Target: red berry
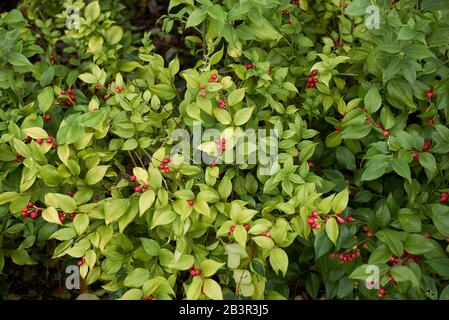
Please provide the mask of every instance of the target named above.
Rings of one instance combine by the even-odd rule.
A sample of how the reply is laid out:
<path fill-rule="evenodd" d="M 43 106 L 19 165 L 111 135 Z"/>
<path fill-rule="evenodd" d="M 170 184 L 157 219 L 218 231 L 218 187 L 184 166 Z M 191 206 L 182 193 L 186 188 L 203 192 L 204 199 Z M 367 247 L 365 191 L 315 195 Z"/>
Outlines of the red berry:
<path fill-rule="evenodd" d="M 382 134 L 383 134 L 384 137 L 388 137 L 390 135 L 388 131 L 387 130 L 383 130 Z"/>
<path fill-rule="evenodd" d="M 449 195 L 448 197 L 447 193 L 444 193 L 444 192 L 440 194 L 440 201 L 444 203 L 446 203 L 449 199 Z"/>
<path fill-rule="evenodd" d="M 206 92 L 205 91 L 201 91 L 200 96 L 202 97 L 206 97 Z"/>
<path fill-rule="evenodd" d="M 373 237 L 373 233 L 370 231 L 369 230 L 366 234 L 368 238 L 369 238 Z"/>
<path fill-rule="evenodd" d="M 432 235 L 430 232 L 426 232 L 423 234 L 424 238 L 429 239 L 433 236 Z"/>
<path fill-rule="evenodd" d="M 116 86 L 115 90 L 117 94 L 118 93 L 121 93 L 123 90 L 122 86 Z"/>
<path fill-rule="evenodd" d="M 103 97 L 103 100 L 107 100 L 109 97 L 108 93 L 107 95 L 106 93 Z"/>
<path fill-rule="evenodd" d="M 27 217 L 28 215 L 28 210 L 25 211 L 24 209 L 21 214 L 22 217 Z"/>
<path fill-rule="evenodd" d="M 310 226 L 312 229 L 316 229 L 317 228 L 317 224 L 315 222 L 310 225 Z"/>
<path fill-rule="evenodd" d="M 61 223 L 62 221 L 62 224 L 65 220 L 65 214 L 61 213 L 60 215 L 59 213 L 59 219 Z"/>
<path fill-rule="evenodd" d="M 384 297 L 385 293 L 385 289 L 381 288 L 379 288 L 378 291 L 377 296 L 378 294 L 379 299 L 380 298 Z"/>
<path fill-rule="evenodd" d="M 413 151 L 412 154 L 413 159 L 416 161 L 420 160 L 419 159 L 419 153 L 415 151 Z"/>
<path fill-rule="evenodd" d="M 84 263 L 85 262 L 81 259 L 77 261 L 77 264 L 80 268 Z"/>
<path fill-rule="evenodd" d="M 271 232 L 267 231 L 266 231 L 264 235 L 267 237 L 271 237 Z"/>
<path fill-rule="evenodd" d="M 25 157 L 22 155 L 18 153 L 16 155 L 16 159 L 20 162 L 25 160 Z"/>
<path fill-rule="evenodd" d="M 230 228 L 230 232 L 234 232 L 236 227 L 235 226 L 231 226 Z"/>
<path fill-rule="evenodd" d="M 48 122 L 51 121 L 52 118 L 50 114 L 45 114 L 43 117 L 44 120 Z"/>
<path fill-rule="evenodd" d="M 432 125 L 435 123 L 435 122 L 434 118 L 430 118 L 427 120 L 427 124 Z"/>
<path fill-rule="evenodd" d="M 312 211 L 312 217 L 316 218 L 319 217 L 319 213 L 316 211 Z"/>
<path fill-rule="evenodd" d="M 196 276 L 196 270 L 194 269 L 192 270 L 190 270 L 190 274 L 193 276 Z"/>
<path fill-rule="evenodd" d="M 169 174 L 170 173 L 170 169 L 166 167 L 164 170 L 164 173 Z"/>
<path fill-rule="evenodd" d="M 212 74 L 210 78 L 212 81 L 216 81 L 218 79 L 218 75 L 216 74 Z"/>
<path fill-rule="evenodd" d="M 335 129 L 336 132 L 340 132 L 341 130 L 341 128 L 337 127 Z"/>
<path fill-rule="evenodd" d="M 187 202 L 189 206 L 193 206 L 195 202 L 193 199 L 189 199 L 188 201 L 187 199 Z"/>
<path fill-rule="evenodd" d="M 333 253 L 330 253 L 329 256 L 330 259 L 334 259 L 338 256 L 337 255 L 334 251 Z"/>
<path fill-rule="evenodd" d="M 95 196 L 94 194 L 94 198 L 96 201 L 100 200 L 100 195 L 96 194 Z"/>
<path fill-rule="evenodd" d="M 69 214 L 69 217 L 73 219 L 75 217 L 76 213 L 74 212 L 73 212 Z"/>
<path fill-rule="evenodd" d="M 307 220 L 307 223 L 310 225 L 315 224 L 315 219 L 311 217 L 310 216 Z"/>
<path fill-rule="evenodd" d="M 37 211 L 33 211 L 31 212 L 30 213 L 30 218 L 35 219 L 38 217 L 38 212 Z"/>
<path fill-rule="evenodd" d="M 348 216 L 346 219 L 347 222 L 352 222 L 353 221 L 353 217 L 352 216 Z"/>
<path fill-rule="evenodd" d="M 206 86 L 203 82 L 200 86 L 200 89 L 203 90 L 207 87 Z"/>
<path fill-rule="evenodd" d="M 430 99 L 434 96 L 434 93 L 430 90 L 426 93 L 426 97 Z"/>
<path fill-rule="evenodd" d="M 35 204 L 31 201 L 30 200 L 27 204 L 28 209 L 29 208 L 32 208 L 34 205 Z"/>
<path fill-rule="evenodd" d="M 164 164 L 166 164 L 170 163 L 171 159 L 170 161 L 170 158 L 164 158 L 163 161 Z"/>
<path fill-rule="evenodd" d="M 69 95 L 73 93 L 73 91 L 70 87 L 68 90 L 67 88 L 67 94 L 69 94 Z"/>
<path fill-rule="evenodd" d="M 51 149 L 56 150 L 57 148 L 57 144 L 53 143 L 51 147 Z"/>
<path fill-rule="evenodd" d="M 150 187 L 149 186 L 147 183 L 144 183 L 142 186 L 143 189 L 146 190 Z"/>
<path fill-rule="evenodd" d="M 131 177 L 129 178 L 131 182 L 135 182 L 137 179 L 138 178 L 134 175 L 131 175 L 133 176 L 129 176 Z"/>
<path fill-rule="evenodd" d="M 309 160 L 307 161 L 308 163 L 309 168 L 313 168 L 314 167 L 314 163 L 311 161 Z"/>
<path fill-rule="evenodd" d="M 217 163 L 216 162 L 212 162 L 211 165 L 211 167 L 216 167 L 217 165 Z"/>
<path fill-rule="evenodd" d="M 247 223 L 243 225 L 245 226 L 244 227 L 247 232 L 250 228 L 250 225 Z"/>
<path fill-rule="evenodd" d="M 50 136 L 48 137 L 47 137 L 46 141 L 48 144 L 52 144 L 54 142 L 54 138 Z"/>
<path fill-rule="evenodd" d="M 365 243 L 364 244 L 363 242 L 362 247 L 365 251 L 368 247 L 369 246 Z"/>
<path fill-rule="evenodd" d="M 337 222 L 341 224 L 343 224 L 345 221 L 343 218 L 339 217 L 337 217 Z"/>
<path fill-rule="evenodd" d="M 135 185 L 134 190 L 136 193 L 140 193 L 141 191 L 141 187 L 140 186 L 136 186 Z"/>
<path fill-rule="evenodd" d="M 223 109 L 226 107 L 226 102 L 223 100 L 219 100 L 219 104 L 218 102 L 220 108 Z"/>
<path fill-rule="evenodd" d="M 166 165 L 163 163 L 162 162 L 159 166 L 160 169 L 162 170 L 166 168 Z"/>
<path fill-rule="evenodd" d="M 61 89 L 60 92 L 61 95 L 63 95 L 67 92 L 63 89 Z"/>

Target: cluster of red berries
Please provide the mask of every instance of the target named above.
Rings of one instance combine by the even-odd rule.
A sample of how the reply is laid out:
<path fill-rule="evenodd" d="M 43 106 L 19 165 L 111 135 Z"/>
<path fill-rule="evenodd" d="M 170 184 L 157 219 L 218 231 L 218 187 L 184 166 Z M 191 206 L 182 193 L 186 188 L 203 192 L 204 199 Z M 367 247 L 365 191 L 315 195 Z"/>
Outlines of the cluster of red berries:
<path fill-rule="evenodd" d="M 200 94 L 201 97 L 206 97 L 206 91 L 205 93 L 206 86 L 203 82 L 200 86 L 200 91 L 201 89 Z"/>
<path fill-rule="evenodd" d="M 199 269 L 195 269 L 195 267 L 193 264 L 190 271 L 190 274 L 193 276 L 197 276 L 201 275 L 201 270 Z"/>
<path fill-rule="evenodd" d="M 116 93 L 118 93 L 118 94 L 122 92 L 123 91 L 123 87 L 121 86 L 116 86 L 115 89 Z"/>
<path fill-rule="evenodd" d="M 375 127 L 380 129 L 382 130 L 382 134 L 385 138 L 389 137 L 390 134 L 389 131 L 384 128 L 383 127 L 381 123 L 380 122 L 376 122 L 375 125 Z"/>
<path fill-rule="evenodd" d="M 86 257 L 84 256 L 79 260 L 77 262 L 78 267 L 81 267 L 84 263 L 86 259 Z"/>
<path fill-rule="evenodd" d="M 251 69 L 255 67 L 255 65 L 251 63 L 247 63 L 245 65 L 244 63 L 244 67 L 248 70 L 249 69 Z"/>
<path fill-rule="evenodd" d="M 49 59 L 52 64 L 55 64 L 56 60 L 54 55 L 52 54 L 50 54 Z"/>
<path fill-rule="evenodd" d="M 320 224 L 316 222 L 316 218 L 320 217 L 319 216 L 319 213 L 316 211 L 312 211 L 311 215 L 307 217 L 307 222 L 312 229 L 320 229 L 321 225 Z"/>
<path fill-rule="evenodd" d="M 139 185 L 134 186 L 134 191 L 137 193 L 141 193 L 139 192 L 146 191 L 149 187 L 150 186 L 146 183 Z M 134 183 L 135 182 L 137 181 L 137 177 L 135 175 L 131 175 L 129 178 L 130 181 Z"/>
<path fill-rule="evenodd" d="M 149 295 L 143 298 L 143 300 L 154 300 L 155 298 L 156 297 L 152 294 Z"/>
<path fill-rule="evenodd" d="M 432 145 L 433 143 L 433 141 L 432 140 L 428 140 L 424 145 L 423 147 L 423 151 L 428 151 Z"/>
<path fill-rule="evenodd" d="M 307 82 L 305 86 L 307 88 L 315 88 L 317 83 L 318 83 L 318 77 L 317 79 L 318 72 L 317 70 L 313 70 L 311 73 L 311 76 L 309 77 Z"/>
<path fill-rule="evenodd" d="M 440 200 L 443 204 L 444 203 L 448 202 L 449 198 L 449 192 L 442 192 L 440 195 Z"/>
<path fill-rule="evenodd" d="M 226 139 L 224 138 L 221 139 L 221 142 L 219 138 L 216 138 L 215 143 L 217 144 L 219 152 L 222 153 L 225 151 L 226 151 Z"/>
<path fill-rule="evenodd" d="M 412 156 L 414 160 L 415 161 L 419 161 L 419 153 L 415 151 L 412 152 Z"/>
<path fill-rule="evenodd" d="M 169 167 L 168 168 L 168 164 L 172 161 L 171 160 L 170 158 L 164 158 L 160 164 L 159 167 L 160 170 L 164 171 L 164 173 L 169 174 L 171 171 Z"/>
<path fill-rule="evenodd" d="M 58 215 L 59 219 L 61 223 L 64 223 L 65 220 L 67 215 L 66 214 L 65 212 L 60 212 Z M 72 212 L 68 214 L 70 220 L 73 221 L 76 215 L 76 213 L 74 212 Z"/>
<path fill-rule="evenodd" d="M 42 211 L 42 209 L 38 208 L 35 207 L 33 202 L 31 201 L 30 200 L 27 204 L 27 205 L 22 211 L 21 216 L 24 217 L 24 218 L 29 216 L 30 218 L 34 220 L 38 218 Z"/>
<path fill-rule="evenodd" d="M 389 259 L 388 263 L 391 265 L 398 265 L 401 261 L 401 265 L 403 266 L 407 266 L 407 261 L 412 261 L 416 263 L 419 262 L 420 258 L 419 256 L 409 254 L 407 251 L 404 251 L 400 259 L 398 256 L 393 256 Z"/>
<path fill-rule="evenodd" d="M 37 144 L 42 145 L 44 141 L 49 144 L 51 144 L 51 148 L 53 149 L 57 149 L 57 145 L 54 141 L 54 137 L 50 136 L 45 139 L 43 139 L 39 138 L 35 140 Z M 31 137 L 27 136 L 23 141 L 27 144 L 29 143 L 33 140 Z M 17 160 L 22 161 L 25 159 L 22 155 L 18 154 L 16 155 L 17 159 Z"/>
<path fill-rule="evenodd" d="M 339 262 L 342 263 L 352 262 L 353 261 L 361 255 L 360 251 L 358 248 L 353 250 L 348 250 L 344 252 L 338 254 L 335 252 L 331 253 L 329 256 L 330 259 L 334 259 L 338 256 Z"/>
<path fill-rule="evenodd" d="M 70 88 L 66 90 L 62 89 L 60 92 L 61 95 L 66 95 L 70 98 L 62 98 L 60 101 L 68 107 L 72 105 L 72 103 L 76 102 L 77 101 L 77 97 L 76 95 L 71 88 Z"/>
<path fill-rule="evenodd" d="M 366 232 L 367 237 L 369 238 L 373 237 L 373 233 L 371 232 L 367 226 L 364 226 L 362 229 L 365 234 Z"/>
<path fill-rule="evenodd" d="M 16 153 L 16 158 L 18 162 L 21 162 L 25 160 L 25 157 L 19 153 Z"/>

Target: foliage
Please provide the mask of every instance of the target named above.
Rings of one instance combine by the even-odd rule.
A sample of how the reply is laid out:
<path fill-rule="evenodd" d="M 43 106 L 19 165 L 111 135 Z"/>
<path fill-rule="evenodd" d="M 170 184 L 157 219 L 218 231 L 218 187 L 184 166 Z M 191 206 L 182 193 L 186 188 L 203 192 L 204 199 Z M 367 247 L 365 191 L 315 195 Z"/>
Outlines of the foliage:
<path fill-rule="evenodd" d="M 0 270 L 6 271 L 10 261 L 19 266 L 43 264 L 49 253 L 55 260 L 79 265 L 84 288 L 100 286 L 114 299 L 286 299 L 295 297 L 337 299 L 447 299 L 449 295 L 449 211 L 448 202 L 449 136 L 449 40 L 448 9 L 446 1 L 375 1 L 381 12 L 381 28 L 369 30 L 364 23 L 365 9 L 372 1 L 356 0 L 346 3 L 339 0 L 296 1 L 278 0 L 171 0 L 157 24 L 162 29 L 143 32 L 129 22 L 130 8 L 112 1 L 68 1 L 59 6 L 27 0 L 19 8 L 0 15 L 0 178 Z M 268 163 L 238 164 L 226 152 L 233 150 L 240 136 L 248 129 L 278 130 L 278 163 L 271 168 L 271 175 L 262 174 Z M 197 147 L 215 158 L 214 164 L 189 162 L 180 155 L 169 156 L 178 142 L 172 135 L 176 129 L 186 129 L 192 134 L 195 121 L 205 129 L 216 129 L 221 133 Z M 184 38 L 176 58 L 156 52 L 154 42 L 170 35 Z M 369 290 L 365 285 L 368 264 L 380 268 L 380 290 Z M 66 28 L 68 4 L 80 7 L 80 30 Z M 262 146 L 246 143 L 246 157 Z M 213 140 L 225 139 L 225 148 Z"/>

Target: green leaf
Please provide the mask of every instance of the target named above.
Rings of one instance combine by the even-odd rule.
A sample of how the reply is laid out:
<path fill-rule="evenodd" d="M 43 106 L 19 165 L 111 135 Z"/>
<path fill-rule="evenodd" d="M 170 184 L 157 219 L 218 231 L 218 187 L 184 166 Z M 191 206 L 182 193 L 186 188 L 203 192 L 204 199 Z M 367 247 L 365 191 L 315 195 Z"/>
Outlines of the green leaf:
<path fill-rule="evenodd" d="M 338 225 L 336 221 L 332 216 L 326 223 L 326 228 L 325 226 L 326 232 L 330 240 L 336 245 L 339 233 L 339 230 Z"/>
<path fill-rule="evenodd" d="M 40 109 L 43 113 L 47 112 L 51 107 L 54 101 L 54 97 L 53 88 L 49 86 L 43 89 L 39 94 L 37 98 L 38 100 L 38 105 Z"/>
<path fill-rule="evenodd" d="M 90 220 L 87 214 L 83 213 L 79 213 L 77 214 L 76 214 L 74 219 L 73 222 L 74 227 L 78 234 L 79 235 L 83 234 L 89 225 L 89 222 Z"/>
<path fill-rule="evenodd" d="M 209 278 L 204 280 L 203 288 L 205 295 L 214 300 L 223 300 L 223 296 L 222 291 L 220 285 L 214 280 Z"/>
<path fill-rule="evenodd" d="M 203 281 L 201 277 L 194 277 L 192 281 L 187 290 L 186 295 L 186 299 L 189 300 L 194 300 L 198 299 L 201 294 L 201 290 L 203 286 Z"/>
<path fill-rule="evenodd" d="M 410 268 L 402 266 L 395 266 L 391 267 L 390 271 L 395 280 L 395 282 L 399 282 L 397 283 L 403 282 L 410 281 L 414 287 L 419 288 L 420 286 L 419 282 L 416 276 Z"/>
<path fill-rule="evenodd" d="M 207 15 L 205 11 L 201 9 L 197 8 L 196 8 L 190 15 L 186 23 L 186 28 L 193 27 L 194 27 L 200 24 L 205 19 Z"/>
<path fill-rule="evenodd" d="M 235 126 L 239 126 L 245 124 L 251 118 L 252 110 L 253 112 L 253 107 L 246 107 L 248 108 L 244 108 L 236 112 L 236 113 L 234 116 L 234 122 Z"/>
<path fill-rule="evenodd" d="M 269 258 L 270 263 L 274 271 L 277 273 L 281 271 L 285 277 L 285 273 L 286 274 L 289 262 L 288 256 L 284 250 L 280 248 L 275 248 L 271 250 L 271 252 Z"/>
<path fill-rule="evenodd" d="M 397 158 L 395 159 L 391 159 L 390 163 L 394 171 L 399 175 L 404 178 L 411 183 L 411 173 L 410 168 L 408 164 L 405 160 Z"/>
<path fill-rule="evenodd" d="M 141 287 L 144 283 L 146 281 L 149 279 L 150 273 L 147 269 L 138 268 L 134 270 L 124 279 L 123 285 L 127 287 Z"/>
<path fill-rule="evenodd" d="M 157 241 L 151 239 L 141 238 L 142 245 L 145 251 L 151 256 L 158 256 L 160 248 L 160 246 Z"/>
<path fill-rule="evenodd" d="M 373 85 L 367 93 L 364 99 L 364 103 L 370 113 L 373 113 L 377 111 L 380 107 L 382 103 L 382 100 L 380 95 L 376 87 L 374 86 Z"/>
<path fill-rule="evenodd" d="M 335 213 L 340 212 L 342 212 L 347 206 L 349 199 L 349 193 L 347 188 L 346 188 L 334 196 L 332 203 L 332 209 Z"/>
<path fill-rule="evenodd" d="M 45 209 L 44 209 L 42 213 L 42 218 L 47 221 L 51 223 L 60 224 L 62 224 L 59 218 L 59 216 L 57 210 L 53 207 L 49 207 Z"/>
<path fill-rule="evenodd" d="M 233 91 L 228 95 L 228 97 L 227 101 L 229 106 L 234 106 L 243 100 L 243 99 L 245 95 L 245 89 L 241 88 Z"/>
<path fill-rule="evenodd" d="M 110 224 L 112 222 L 116 221 L 122 216 L 125 214 L 128 208 L 129 204 L 129 199 L 117 199 L 110 201 L 106 202 L 104 206 L 105 220 L 106 225 Z"/>
<path fill-rule="evenodd" d="M 149 209 L 154 202 L 155 198 L 155 192 L 151 189 L 146 191 L 140 196 L 139 201 L 139 215 L 142 216 L 145 212 L 145 211 Z"/>
<path fill-rule="evenodd" d="M 224 264 L 211 259 L 207 259 L 201 263 L 201 268 L 202 274 L 206 277 L 210 277 L 214 275 L 220 267 L 221 268 Z"/>
<path fill-rule="evenodd" d="M 86 19 L 89 18 L 93 21 L 97 19 L 99 17 L 100 13 L 100 6 L 98 2 L 99 1 L 95 1 L 90 3 L 86 6 L 84 14 L 85 14 Z"/>
<path fill-rule="evenodd" d="M 92 168 L 86 173 L 85 180 L 88 185 L 92 185 L 97 183 L 101 181 L 104 177 L 109 166 L 107 165 L 100 165 L 102 166 L 97 166 Z"/>
<path fill-rule="evenodd" d="M 74 199 L 71 197 L 67 195 L 60 194 L 54 193 L 48 193 L 46 194 L 45 195 L 45 202 L 47 206 L 49 206 L 57 208 L 61 208 L 63 211 L 68 213 L 73 212 L 77 209 L 77 205 Z"/>

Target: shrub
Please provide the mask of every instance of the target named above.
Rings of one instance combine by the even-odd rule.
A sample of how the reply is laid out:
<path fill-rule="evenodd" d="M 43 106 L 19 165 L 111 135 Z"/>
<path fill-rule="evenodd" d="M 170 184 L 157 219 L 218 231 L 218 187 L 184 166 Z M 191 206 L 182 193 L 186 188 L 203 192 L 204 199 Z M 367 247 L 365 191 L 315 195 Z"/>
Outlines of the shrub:
<path fill-rule="evenodd" d="M 66 27 L 73 14 L 53 1 L 25 1 L 16 9 L 1 15 L 0 128 L 0 268 L 10 278 L 12 270 L 24 270 L 25 266 L 79 265 L 83 292 L 103 288 L 111 299 L 289 299 L 299 297 L 310 299 L 447 299 L 449 295 L 449 206 L 448 168 L 449 160 L 449 85 L 448 74 L 449 26 L 445 17 L 449 9 L 443 1 L 376 1 L 381 16 L 379 29 L 366 28 L 365 11 L 372 1 L 356 0 L 347 3 L 339 0 L 296 1 L 276 0 L 245 1 L 171 0 L 160 13 L 151 31 L 142 31 L 131 18 L 146 8 L 131 0 L 118 5 L 111 1 L 67 1 L 80 10 L 79 29 Z M 239 140 L 251 130 L 277 133 L 254 142 Z M 197 126 L 216 134 L 195 142 Z M 247 161 L 257 152 L 259 157 L 256 163 Z M 174 151 L 186 142 L 183 154 Z M 267 149 L 272 157 L 259 158 Z M 246 160 L 238 162 L 234 150 Z"/>

